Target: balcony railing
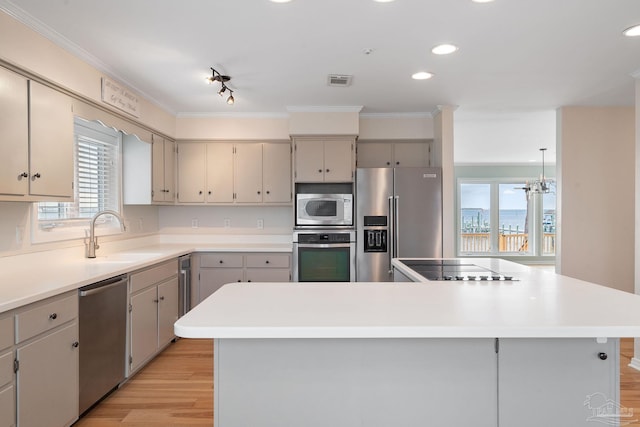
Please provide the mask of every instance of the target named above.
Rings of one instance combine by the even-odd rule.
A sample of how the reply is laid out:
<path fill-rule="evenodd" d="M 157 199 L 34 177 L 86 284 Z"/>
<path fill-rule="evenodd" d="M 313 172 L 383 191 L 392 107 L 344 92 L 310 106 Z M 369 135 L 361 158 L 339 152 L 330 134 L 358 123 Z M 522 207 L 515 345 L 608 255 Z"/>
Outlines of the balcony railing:
<path fill-rule="evenodd" d="M 459 252 L 463 253 L 484 252 L 488 253 L 492 251 L 490 233 L 462 233 L 461 235 Z M 511 252 L 524 253 L 528 252 L 529 247 L 528 242 L 528 233 L 514 233 L 508 234 L 500 233 L 498 239 L 498 244 L 499 252 Z M 555 254 L 555 233 L 543 233 L 543 247 L 542 253 L 545 255 L 551 255 Z"/>

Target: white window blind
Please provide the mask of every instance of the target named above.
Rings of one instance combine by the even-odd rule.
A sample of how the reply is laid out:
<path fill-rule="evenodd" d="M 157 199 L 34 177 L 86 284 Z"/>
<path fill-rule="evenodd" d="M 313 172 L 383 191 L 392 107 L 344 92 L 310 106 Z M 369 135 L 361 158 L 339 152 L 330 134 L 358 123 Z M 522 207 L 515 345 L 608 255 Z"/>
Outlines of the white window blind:
<path fill-rule="evenodd" d="M 75 128 L 75 164 L 74 201 L 69 203 L 62 203 L 50 202 L 38 203 L 37 214 L 40 230 L 47 230 L 62 227 L 70 227 L 77 226 L 79 221 L 85 224 L 87 220 L 100 211 L 108 209 L 120 212 L 120 145 L 121 137 L 120 133 L 99 123 L 76 119 Z M 103 218 L 108 221 L 110 217 Z"/>

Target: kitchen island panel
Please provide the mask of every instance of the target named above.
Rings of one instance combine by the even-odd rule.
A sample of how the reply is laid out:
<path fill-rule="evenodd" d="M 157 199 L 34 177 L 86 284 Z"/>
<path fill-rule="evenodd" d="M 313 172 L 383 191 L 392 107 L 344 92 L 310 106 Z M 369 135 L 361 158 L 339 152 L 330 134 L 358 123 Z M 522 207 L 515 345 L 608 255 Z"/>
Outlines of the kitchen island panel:
<path fill-rule="evenodd" d="M 215 371 L 214 380 L 215 424 L 227 427 L 261 426 L 350 427 L 356 425 L 371 427 L 430 425 L 471 425 L 479 427 L 497 425 L 497 358 L 494 339 L 263 339 L 215 339 Z"/>

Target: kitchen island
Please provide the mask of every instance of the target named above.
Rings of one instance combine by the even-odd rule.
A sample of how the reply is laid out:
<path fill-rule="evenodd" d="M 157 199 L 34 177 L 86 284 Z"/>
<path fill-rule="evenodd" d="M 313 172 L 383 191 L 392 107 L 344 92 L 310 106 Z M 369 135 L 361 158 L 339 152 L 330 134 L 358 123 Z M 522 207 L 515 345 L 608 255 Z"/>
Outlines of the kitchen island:
<path fill-rule="evenodd" d="M 598 420 L 612 426 L 629 415 L 619 405 L 619 359 L 618 338 L 640 336 L 640 300 L 638 296 L 500 260 L 472 260 L 500 273 L 509 271 L 518 281 L 422 281 L 414 283 L 245 283 L 226 285 L 174 324 L 177 336 L 193 338 L 214 338 L 214 409 L 216 426 L 405 426 L 428 425 L 467 426 L 587 426 Z M 415 281 L 420 278 L 395 260 L 394 265 Z"/>

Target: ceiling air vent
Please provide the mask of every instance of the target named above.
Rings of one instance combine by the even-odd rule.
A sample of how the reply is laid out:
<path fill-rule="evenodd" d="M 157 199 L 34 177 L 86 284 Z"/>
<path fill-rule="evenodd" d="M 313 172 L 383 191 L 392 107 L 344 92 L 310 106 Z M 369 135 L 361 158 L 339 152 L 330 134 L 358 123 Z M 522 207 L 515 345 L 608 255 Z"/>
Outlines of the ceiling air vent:
<path fill-rule="evenodd" d="M 330 74 L 328 77 L 328 86 L 345 87 L 350 86 L 352 81 L 353 76 L 349 75 L 344 75 Z"/>

